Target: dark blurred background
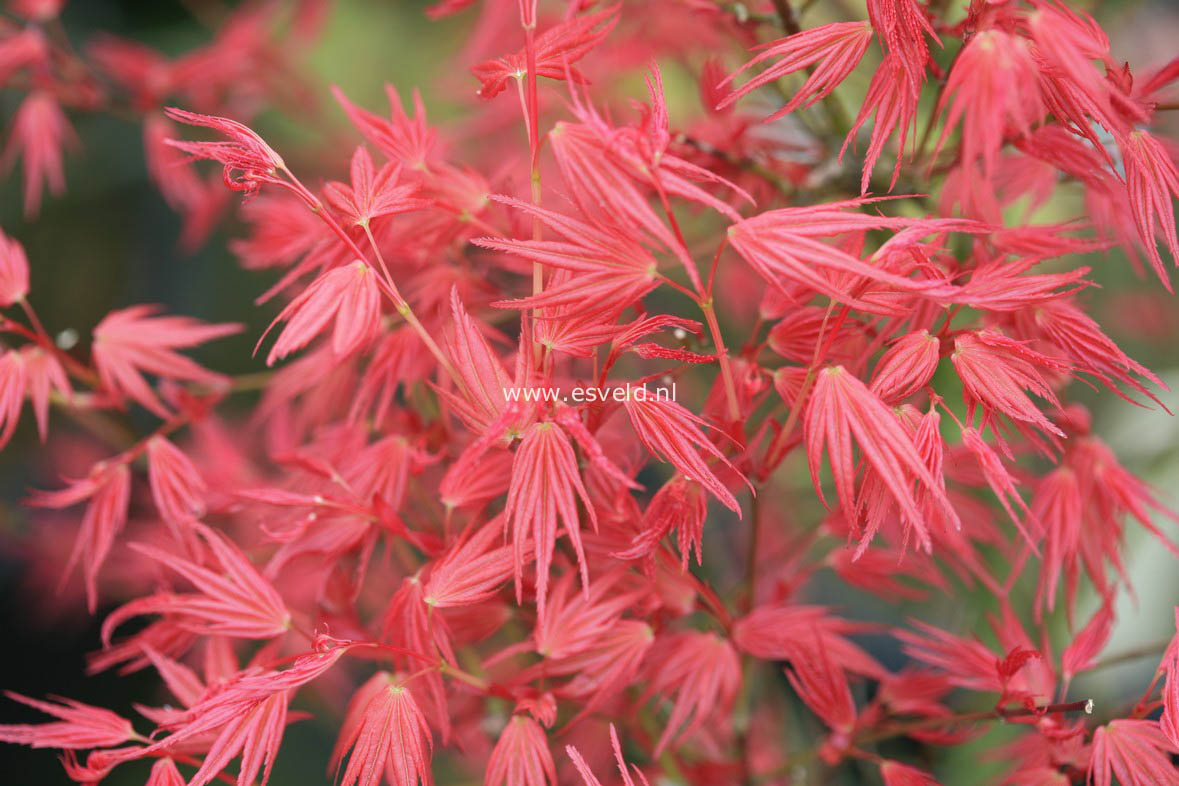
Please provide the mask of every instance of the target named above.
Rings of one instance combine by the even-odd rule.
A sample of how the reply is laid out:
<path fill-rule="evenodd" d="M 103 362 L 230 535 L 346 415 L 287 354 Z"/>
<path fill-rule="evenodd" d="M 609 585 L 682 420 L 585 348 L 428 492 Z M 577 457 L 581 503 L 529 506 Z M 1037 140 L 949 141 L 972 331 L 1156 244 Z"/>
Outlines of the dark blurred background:
<path fill-rule="evenodd" d="M 26 222 L 21 213 L 19 172 L 0 179 L 0 227 L 24 243 L 31 265 L 31 299 L 51 334 L 73 329 L 85 346 L 92 327 L 110 310 L 138 303 L 165 303 L 168 311 L 212 321 L 246 321 L 244 333 L 201 349 L 195 356 L 211 368 L 228 373 L 245 373 L 263 367 L 249 353 L 277 307 L 255 307 L 252 300 L 274 280 L 274 275 L 244 272 L 225 248 L 237 225 L 230 219 L 193 255 L 176 248 L 182 223 L 147 180 L 139 126 L 129 120 L 70 112 L 83 148 L 66 156 L 67 195 L 45 200 L 39 219 Z M 27 593 L 30 585 L 45 593 L 46 581 L 32 583 L 21 562 L 21 550 L 37 533 L 19 503 L 30 487 L 48 488 L 58 484 L 26 412 L 16 437 L 0 455 L 0 686 L 39 698 L 52 693 L 103 706 L 133 718 L 132 702 L 161 702 L 155 675 L 144 671 L 125 679 L 109 673 L 86 677 L 84 655 L 98 646 L 98 618 Z M 302 71 L 318 103 L 306 116 L 293 119 L 274 112 L 261 115 L 256 126 L 279 151 L 343 128 L 345 119 L 326 89 L 338 82 L 357 103 L 385 113 L 383 82 L 395 82 L 405 97 L 411 87 L 422 86 L 433 119 L 454 114 L 453 106 L 434 100 L 430 86 L 442 77 L 451 85 L 464 76 L 448 62 L 471 15 L 440 24 L 426 21 L 421 1 L 338 0 L 319 41 L 303 60 Z M 1099 320 L 1130 353 L 1179 388 L 1179 357 L 1174 340 L 1179 324 L 1172 301 L 1156 302 L 1157 281 L 1137 279 L 1119 254 L 1092 260 L 1105 291 L 1092 294 Z M 75 46 L 101 31 L 131 38 L 173 55 L 208 42 L 212 33 L 193 14 L 203 0 L 73 0 L 62 17 Z M 1161 489 L 1164 499 L 1175 505 L 1179 486 L 1179 432 L 1174 419 L 1156 410 L 1137 410 L 1107 395 L 1080 393 L 1094 409 L 1096 428 L 1108 437 L 1130 468 Z M 1179 590 L 1172 560 L 1134 531 L 1130 571 L 1140 594 L 1123 600 L 1112 652 L 1159 639 Z M 1139 67 L 1172 58 L 1179 35 L 1179 3 L 1107 2 L 1099 10 L 1119 54 Z M 330 782 L 324 768 L 335 733 L 328 720 L 295 723 L 289 730 L 271 782 L 281 786 Z M 0 744 L 0 785 L 68 783 L 52 753 Z M 1155 663 L 1137 662 L 1102 673 L 1102 683 L 1082 687 L 1096 695 L 1122 695 L 1140 688 Z M 11 702 L 0 700 L 0 723 L 38 721 L 39 715 Z M 143 784 L 147 766 L 119 767 L 108 784 Z M 0 121 L 6 129 L 21 96 L 14 91 L 0 91 Z M 344 146 L 319 168 L 344 175 L 352 147 Z M 831 584 L 844 606 L 877 604 L 876 600 Z M 977 782 L 987 773 L 966 750 L 959 754 L 970 775 L 959 782 Z M 944 600 L 947 618 L 976 620 L 979 614 L 954 607 L 960 599 Z M 78 507 L 59 517 L 63 527 L 74 528 L 82 513 Z M 53 430 L 69 432 L 69 422 L 55 414 Z M 1061 204 L 1061 217 L 1077 214 L 1078 204 Z M 668 95 L 674 109 L 678 97 L 696 107 L 695 96 Z M 1148 316 L 1156 328 L 1142 328 Z"/>
<path fill-rule="evenodd" d="M 31 300 L 51 335 L 73 329 L 84 351 L 92 328 L 110 310 L 140 303 L 164 303 L 168 312 L 212 321 L 246 322 L 246 331 L 193 352 L 204 365 L 225 373 L 240 374 L 265 367 L 250 356 L 255 342 L 278 309 L 273 303 L 257 308 L 252 302 L 276 277 L 243 271 L 225 247 L 238 226 L 231 217 L 193 254 L 178 250 L 181 222 L 147 178 L 140 124 L 103 115 L 66 111 L 81 140 L 81 149 L 66 152 L 67 194 L 56 198 L 46 195 L 39 218 L 25 220 L 21 205 L 22 181 L 19 164 L 0 179 L 0 227 L 24 245 L 31 263 Z M 0 688 L 35 697 L 59 695 L 109 708 L 134 719 L 132 703 L 163 703 L 156 675 L 146 671 L 124 678 L 109 672 L 87 677 L 84 656 L 99 645 L 98 624 L 107 608 L 92 619 L 83 608 L 64 608 L 43 595 L 54 585 L 28 575 L 20 554 L 37 532 L 20 504 L 30 488 L 57 488 L 59 471 L 43 453 L 27 409 L 14 439 L 0 454 Z M 315 47 L 299 55 L 299 71 L 317 101 L 301 128 L 277 112 L 263 113 L 256 125 L 279 150 L 346 127 L 346 119 L 326 88 L 338 82 L 356 102 L 387 113 L 383 82 L 394 82 L 406 95 L 412 85 L 425 85 L 441 59 L 459 43 L 455 30 L 464 23 L 431 24 L 424 15 L 425 2 L 337 2 Z M 212 33 L 193 13 L 227 4 L 197 0 L 72 0 L 61 17 L 75 48 L 102 32 L 136 40 L 174 57 L 211 41 Z M 271 783 L 306 784 L 331 782 L 325 768 L 336 730 L 305 721 L 291 726 Z M 0 784 L 67 784 L 68 780 L 52 752 L 0 744 Z M 0 723 L 40 722 L 45 717 L 6 699 L 0 702 Z M 144 784 L 149 766 L 135 764 L 118 768 L 105 784 Z M 0 123 L 5 137 L 22 93 L 0 89 Z M 321 168 L 345 175 L 351 146 Z M 68 420 L 53 412 L 50 427 L 56 437 L 73 429 Z M 63 527 L 75 530 L 83 509 L 77 506 L 60 517 Z"/>

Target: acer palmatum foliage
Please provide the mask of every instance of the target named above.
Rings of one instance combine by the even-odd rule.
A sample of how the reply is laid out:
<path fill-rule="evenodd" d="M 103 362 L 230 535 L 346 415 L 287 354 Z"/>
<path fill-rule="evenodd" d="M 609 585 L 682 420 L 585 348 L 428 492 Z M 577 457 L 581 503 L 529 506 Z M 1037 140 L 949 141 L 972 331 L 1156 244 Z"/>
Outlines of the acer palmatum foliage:
<path fill-rule="evenodd" d="M 235 378 L 198 365 L 185 350 L 242 331 L 142 304 L 113 309 L 94 326 L 89 355 L 54 340 L 35 312 L 37 252 L 0 233 L 0 446 L 29 414 L 53 455 L 95 456 L 89 469 L 29 494 L 28 509 L 80 510 L 64 563 L 33 546 L 104 620 L 92 670 L 153 671 L 171 697 L 131 718 L 68 698 L 9 697 L 49 718 L 0 726 L 0 741 L 60 750 L 67 777 L 88 784 L 140 759 L 147 784 L 266 783 L 281 762 L 284 731 L 308 712 L 339 731 L 323 776 L 351 786 L 482 782 L 496 786 L 621 783 L 833 783 L 863 777 L 892 786 L 980 781 L 945 762 L 981 757 L 995 781 L 1030 786 L 1179 784 L 1179 641 L 1169 619 L 1153 620 L 1158 647 L 1107 656 L 1130 578 L 1127 529 L 1139 528 L 1177 560 L 1172 511 L 1105 444 L 1074 395 L 1079 382 L 1167 418 L 1167 386 L 1108 336 L 1086 290 L 1104 280 L 1079 261 L 1116 247 L 1170 290 L 1179 143 L 1165 134 L 1162 112 L 1174 109 L 1179 63 L 1120 64 L 1098 22 L 1063 0 L 871 0 L 858 20 L 840 3 L 445 1 L 426 15 L 470 17 L 471 39 L 439 72 L 472 63 L 464 91 L 433 94 L 456 105 L 455 124 L 432 124 L 421 95 L 388 85 L 389 112 L 367 109 L 332 87 L 341 125 L 328 147 L 289 151 L 249 127 L 264 105 L 317 124 L 302 104 L 321 89 L 294 65 L 330 9 L 326 1 L 242 3 L 203 46 L 177 57 L 107 35 L 70 47 L 57 20 L 64 2 L 20 0 L 0 22 L 0 84 L 18 95 L 4 157 L 23 166 L 25 215 L 65 188 L 64 154 L 80 146 L 71 116 L 108 112 L 142 122 L 147 173 L 184 222 L 182 247 L 202 245 L 240 192 L 243 228 L 230 247 L 257 279 L 258 301 L 281 300 L 257 373 Z M 1159 660 L 1153 680 L 1097 707 L 1075 687 L 1085 676 L 1134 657 Z M 968 599 L 990 622 L 976 630 L 946 622 L 933 597 Z M 976 737 L 1006 722 L 1005 742 Z M 832 586 L 859 591 L 828 605 Z"/>

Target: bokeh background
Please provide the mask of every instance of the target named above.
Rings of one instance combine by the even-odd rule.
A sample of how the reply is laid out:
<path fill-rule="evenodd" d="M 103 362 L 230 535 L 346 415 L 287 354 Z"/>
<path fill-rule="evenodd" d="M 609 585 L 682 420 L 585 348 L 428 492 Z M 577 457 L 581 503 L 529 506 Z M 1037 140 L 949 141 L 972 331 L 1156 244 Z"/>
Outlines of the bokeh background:
<path fill-rule="evenodd" d="M 21 214 L 19 173 L 0 178 L 0 227 L 23 243 L 31 261 L 31 298 L 51 333 L 73 330 L 85 342 L 91 328 L 110 310 L 138 303 L 162 303 L 171 312 L 213 321 L 246 322 L 243 334 L 205 347 L 196 356 L 209 367 L 235 375 L 263 368 L 251 355 L 254 342 L 276 311 L 274 303 L 257 308 L 252 301 L 275 277 L 242 271 L 226 247 L 238 228 L 231 218 L 194 254 L 183 253 L 176 247 L 181 223 L 147 179 L 139 127 L 131 119 L 71 113 L 83 147 L 67 157 L 67 195 L 46 200 L 39 219 L 27 222 Z M 454 58 L 472 14 L 438 23 L 425 19 L 423 3 L 403 0 L 336 0 L 320 40 L 301 57 L 301 68 L 315 103 L 296 117 L 266 112 L 256 127 L 278 150 L 323 149 L 311 170 L 344 175 L 352 144 L 324 145 L 346 129 L 345 119 L 326 87 L 338 83 L 357 103 L 384 111 L 383 82 L 395 83 L 405 97 L 411 87 L 421 87 L 433 122 L 462 122 L 462 101 L 452 100 L 465 75 Z M 27 417 L 0 460 L 0 687 L 35 696 L 53 693 L 116 709 L 132 718 L 131 703 L 160 701 L 154 674 L 85 676 L 84 654 L 98 647 L 98 625 L 79 606 L 54 602 L 50 579 L 30 575 L 23 558 L 41 526 L 75 527 L 80 510 L 67 511 L 60 522 L 31 521 L 19 503 L 30 487 L 54 487 L 57 469 L 41 449 Z M 1088 292 L 1099 320 L 1121 346 L 1179 390 L 1179 300 L 1160 300 L 1157 280 L 1137 278 L 1119 253 L 1091 259 L 1101 289 Z M 171 55 L 207 42 L 212 33 L 200 17 L 218 4 L 199 0 L 73 0 L 62 17 L 71 40 L 79 45 L 101 31 L 138 40 Z M 1108 394 L 1073 388 L 1093 410 L 1095 427 L 1114 447 L 1127 466 L 1156 487 L 1165 502 L 1179 508 L 1179 421 L 1157 409 L 1136 409 Z M 1129 570 L 1137 595 L 1123 597 L 1110 652 L 1128 651 L 1167 637 L 1173 607 L 1179 599 L 1179 579 L 1173 558 L 1132 527 Z M 1137 66 L 1159 64 L 1179 53 L 1179 2 L 1109 1 L 1089 6 L 1110 33 L 1115 54 Z M 331 782 L 324 769 L 336 731 L 331 715 L 290 727 L 271 782 L 283 786 Z M 0 745 L 0 784 L 68 784 L 52 753 Z M 1097 700 L 1140 693 L 1158 658 L 1130 660 L 1077 687 Z M 863 618 L 896 614 L 872 597 L 820 579 L 811 593 L 814 600 L 860 609 Z M 936 612 L 950 628 L 985 630 L 984 610 L 966 597 L 945 598 Z M 970 748 L 964 748 L 954 783 L 984 783 L 996 765 L 975 761 Z M 670 77 L 669 102 L 679 116 L 700 111 L 694 90 Z M 8 701 L 0 702 L 0 723 L 37 720 L 36 714 Z M 134 765 L 117 769 L 108 784 L 143 784 L 147 768 Z M 0 90 L 0 122 L 5 131 L 21 95 Z M 886 663 L 897 664 L 900 654 L 883 641 L 868 641 Z M 1077 212 L 1077 204 L 1056 206 L 1063 217 Z M 725 545 L 708 543 L 705 554 L 724 553 Z M 1168 393 L 1162 399 L 1179 411 L 1179 397 Z M 1081 606 L 1083 620 L 1094 606 L 1091 598 Z M 59 416 L 54 427 L 69 431 L 69 423 Z M 1179 127 L 1172 121 L 1171 138 L 1179 137 Z"/>

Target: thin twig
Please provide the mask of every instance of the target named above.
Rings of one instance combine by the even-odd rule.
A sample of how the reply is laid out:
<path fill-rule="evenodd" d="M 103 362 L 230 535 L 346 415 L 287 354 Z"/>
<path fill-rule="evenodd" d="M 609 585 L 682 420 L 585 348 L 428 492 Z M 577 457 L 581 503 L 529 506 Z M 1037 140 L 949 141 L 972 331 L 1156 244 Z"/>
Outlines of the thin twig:
<path fill-rule="evenodd" d="M 790 36 L 801 32 L 801 28 L 790 5 L 789 0 L 773 0 L 773 4 L 780 21 L 781 26 Z"/>
<path fill-rule="evenodd" d="M 1033 707 L 1003 708 L 939 717 L 926 717 L 889 726 L 868 734 L 854 736 L 855 743 L 868 743 L 903 735 L 916 731 L 942 728 L 946 726 L 959 725 L 998 720 L 1006 720 L 1060 713 L 1069 713 L 1082 712 L 1088 715 L 1093 713 L 1094 703 L 1092 699 Z"/>
<path fill-rule="evenodd" d="M 1165 651 L 1170 644 L 1170 640 L 1159 640 L 1119 653 L 1104 658 L 1095 663 L 1090 670 L 1102 669 L 1153 656 L 1158 657 Z"/>
<path fill-rule="evenodd" d="M 1009 709 L 1001 708 L 946 716 L 921 718 L 855 734 L 851 742 L 851 747 L 905 735 L 913 732 L 943 728 L 950 726 L 1041 716 L 1050 714 L 1082 712 L 1091 715 L 1095 706 L 1091 698 L 1073 702 L 1045 705 L 1032 708 L 1023 707 Z M 771 779 L 792 773 L 799 767 L 817 759 L 820 751 L 818 747 L 813 747 L 789 758 L 785 764 L 769 772 L 759 774 L 759 780 Z"/>

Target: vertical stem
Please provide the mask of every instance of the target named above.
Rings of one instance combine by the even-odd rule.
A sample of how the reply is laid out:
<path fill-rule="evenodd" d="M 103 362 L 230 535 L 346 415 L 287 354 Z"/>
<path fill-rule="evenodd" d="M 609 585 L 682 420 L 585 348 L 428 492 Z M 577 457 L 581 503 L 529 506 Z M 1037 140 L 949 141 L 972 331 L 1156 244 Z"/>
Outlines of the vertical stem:
<path fill-rule="evenodd" d="M 526 120 L 529 148 L 531 200 L 534 207 L 541 207 L 541 182 L 539 166 L 539 115 L 537 85 L 535 39 L 535 21 L 525 26 L 527 81 Z M 534 260 L 532 267 L 532 290 L 534 296 L 543 292 L 543 266 Z M 542 240 L 542 225 L 538 216 L 533 216 L 533 241 Z M 529 329 L 534 355 L 538 352 L 535 340 Z M 534 322 L 538 314 L 535 308 L 532 314 Z"/>
<path fill-rule="evenodd" d="M 751 527 L 750 544 L 747 561 L 745 596 L 745 611 L 750 611 L 754 608 L 757 585 L 757 568 L 760 552 L 760 497 L 754 493 L 751 497 L 750 509 Z"/>
<path fill-rule="evenodd" d="M 736 423 L 740 418 L 740 414 L 731 363 L 715 313 L 713 299 L 709 296 L 700 302 L 700 307 L 706 319 L 717 353 L 727 400 L 727 412 L 731 421 Z"/>
<path fill-rule="evenodd" d="M 533 188 L 534 200 L 539 200 L 539 176 L 538 167 L 539 157 L 538 104 L 536 62 L 535 41 L 535 26 L 530 26 L 525 29 L 526 37 L 526 47 L 528 114 L 528 128 L 530 155 L 530 164 L 533 175 Z"/>
<path fill-rule="evenodd" d="M 796 18 L 788 0 L 773 0 L 773 5 L 778 15 L 782 27 L 790 36 L 801 32 L 801 28 Z"/>
<path fill-rule="evenodd" d="M 682 253 L 681 261 L 693 287 L 699 293 L 704 293 L 704 286 L 700 278 L 677 219 L 671 206 L 666 193 L 659 179 L 657 170 L 652 170 L 652 177 L 664 211 L 677 241 L 679 249 Z"/>
<path fill-rule="evenodd" d="M 740 751 L 741 761 L 742 783 L 748 785 L 754 783 L 750 767 L 751 752 L 749 742 L 756 702 L 754 681 L 758 678 L 759 660 L 747 654 L 742 655 L 742 677 L 738 716 L 744 724 L 738 733 L 738 747 Z M 757 567 L 760 550 L 760 496 L 755 492 L 751 497 L 750 508 L 751 530 L 743 597 L 738 598 L 739 608 L 748 614 L 755 606 L 757 583 Z"/>
<path fill-rule="evenodd" d="M 712 298 L 712 288 L 716 267 L 727 240 L 722 243 L 715 255 L 709 277 L 709 283 L 706 289 L 696 269 L 680 227 L 664 190 L 659 182 L 657 173 L 653 173 L 656 186 L 665 213 L 683 254 L 684 264 L 690 280 L 697 293 L 694 297 L 705 316 L 718 357 L 727 401 L 727 413 L 730 421 L 735 422 L 740 418 L 734 378 L 731 363 L 715 313 L 714 302 Z"/>

